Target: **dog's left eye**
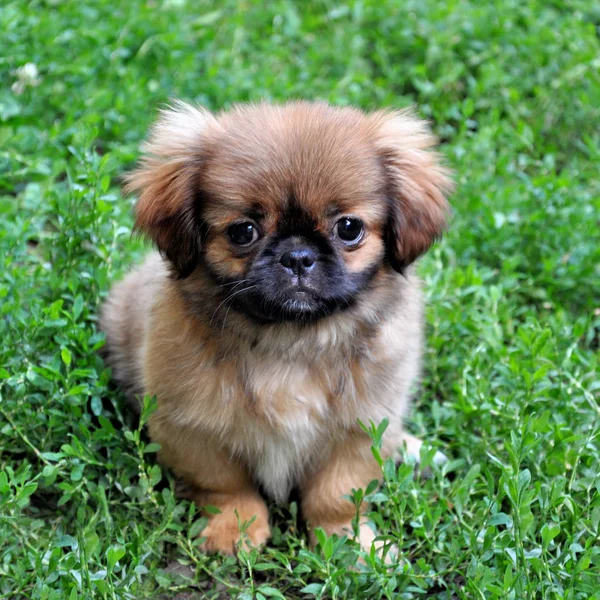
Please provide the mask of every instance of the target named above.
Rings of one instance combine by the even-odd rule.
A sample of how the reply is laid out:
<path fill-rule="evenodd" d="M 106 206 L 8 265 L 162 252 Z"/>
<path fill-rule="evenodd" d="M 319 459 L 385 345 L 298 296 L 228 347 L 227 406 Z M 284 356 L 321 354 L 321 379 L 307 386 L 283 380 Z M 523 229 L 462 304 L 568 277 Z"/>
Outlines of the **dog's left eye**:
<path fill-rule="evenodd" d="M 239 246 L 248 246 L 258 239 L 258 231 L 254 224 L 250 222 L 243 222 L 231 225 L 228 229 L 227 232 L 229 239 L 235 244 Z"/>
<path fill-rule="evenodd" d="M 358 243 L 362 238 L 364 231 L 364 227 L 363 223 L 360 219 L 349 217 L 342 217 L 336 224 L 334 230 L 337 237 L 345 243 L 349 245 Z"/>

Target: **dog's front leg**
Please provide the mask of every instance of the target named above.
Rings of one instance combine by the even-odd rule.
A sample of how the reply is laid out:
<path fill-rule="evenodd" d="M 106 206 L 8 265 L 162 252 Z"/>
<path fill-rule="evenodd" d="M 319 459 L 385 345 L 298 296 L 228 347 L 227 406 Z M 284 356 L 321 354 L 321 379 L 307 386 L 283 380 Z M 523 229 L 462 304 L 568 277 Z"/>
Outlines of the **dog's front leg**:
<path fill-rule="evenodd" d="M 381 478 L 381 471 L 371 452 L 371 440 L 364 434 L 358 433 L 335 445 L 327 461 L 316 471 L 306 478 L 301 490 L 302 510 L 309 525 L 311 544 L 315 545 L 314 529 L 320 527 L 329 535 L 333 534 L 353 536 L 352 522 L 356 514 L 356 506 L 343 496 L 351 493 L 352 489 L 366 488 L 372 480 Z M 360 518 L 358 541 L 364 550 L 369 550 L 375 536 L 365 519 Z M 366 511 L 367 506 L 364 502 L 360 509 L 361 515 Z"/>
<path fill-rule="evenodd" d="M 265 543 L 270 537 L 270 531 L 267 506 L 255 487 L 245 466 L 235 460 L 213 439 L 195 430 L 185 431 L 178 427 L 171 427 L 166 421 L 151 419 L 149 425 L 152 440 L 159 443 L 162 447 L 159 453 L 159 460 L 174 470 L 185 482 L 193 487 L 190 496 L 199 507 L 213 506 L 220 510 L 218 514 L 205 513 L 209 520 L 201 535 L 207 539 L 201 547 L 208 552 L 221 552 L 227 554 L 234 554 L 238 543 L 242 540 L 242 545 L 258 547 Z M 239 527 L 245 523 L 249 523 L 243 540 Z"/>

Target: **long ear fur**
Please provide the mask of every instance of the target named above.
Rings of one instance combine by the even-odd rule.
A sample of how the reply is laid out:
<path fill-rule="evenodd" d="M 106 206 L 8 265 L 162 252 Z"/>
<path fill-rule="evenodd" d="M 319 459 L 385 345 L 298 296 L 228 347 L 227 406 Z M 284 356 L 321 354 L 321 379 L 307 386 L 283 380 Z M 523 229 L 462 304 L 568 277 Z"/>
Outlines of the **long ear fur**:
<path fill-rule="evenodd" d="M 442 233 L 445 228 L 449 207 L 445 197 L 453 187 L 449 171 L 440 165 L 439 155 L 431 149 L 437 144 L 426 123 L 407 110 L 394 112 L 381 112 L 374 115 L 378 128 L 377 147 L 388 178 L 388 193 L 390 200 L 390 211 L 386 234 L 386 240 L 389 260 L 394 269 L 401 272 L 411 263 L 428 250 L 431 245 Z"/>
<path fill-rule="evenodd" d="M 207 127 L 216 123 L 215 119 L 208 111 L 177 101 L 170 107 L 162 111 L 151 130 L 149 138 L 142 148 L 144 154 L 137 167 L 127 178 L 126 191 L 130 193 L 139 192 L 139 197 L 135 210 L 135 229 L 147 235 L 173 265 L 179 277 L 185 277 L 191 273 L 198 261 L 202 235 L 199 211 L 199 192 L 197 188 L 197 181 L 202 160 L 203 140 Z"/>

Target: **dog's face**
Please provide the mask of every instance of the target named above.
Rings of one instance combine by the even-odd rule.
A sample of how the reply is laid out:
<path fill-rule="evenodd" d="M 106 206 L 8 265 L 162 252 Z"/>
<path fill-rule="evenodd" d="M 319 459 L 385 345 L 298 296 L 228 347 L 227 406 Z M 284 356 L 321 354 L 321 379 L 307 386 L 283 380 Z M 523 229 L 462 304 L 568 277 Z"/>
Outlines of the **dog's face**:
<path fill-rule="evenodd" d="M 130 179 L 130 189 L 142 191 L 137 207 L 137 227 L 149 234 L 173 265 L 178 277 L 185 278 L 198 268 L 208 273 L 227 305 L 259 322 L 297 321 L 308 322 L 353 305 L 382 269 L 401 271 L 428 248 L 444 227 L 449 180 L 430 149 L 433 141 L 422 122 L 405 113 L 376 113 L 368 115 L 353 109 L 301 102 L 280 106 L 263 105 L 240 107 L 216 117 L 182 104 L 162 114 L 148 144 L 146 158 Z"/>

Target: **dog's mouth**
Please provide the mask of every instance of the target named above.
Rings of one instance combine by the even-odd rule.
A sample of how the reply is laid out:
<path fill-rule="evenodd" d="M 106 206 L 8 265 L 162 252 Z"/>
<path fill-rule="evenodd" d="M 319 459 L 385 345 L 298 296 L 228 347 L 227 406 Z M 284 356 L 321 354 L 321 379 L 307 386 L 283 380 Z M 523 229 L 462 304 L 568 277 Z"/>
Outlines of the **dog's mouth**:
<path fill-rule="evenodd" d="M 292 315 L 301 315 L 314 312 L 314 311 L 319 309 L 319 301 L 312 298 L 310 293 L 305 291 L 298 291 L 294 296 L 296 297 L 285 300 L 281 305 L 281 309 L 288 312 Z"/>
<path fill-rule="evenodd" d="M 324 298 L 307 289 L 298 289 L 280 298 L 275 298 L 261 293 L 254 289 L 238 296 L 233 304 L 232 308 L 261 323 L 294 322 L 306 324 L 326 317 L 339 309 L 341 305 L 336 299 Z"/>

